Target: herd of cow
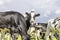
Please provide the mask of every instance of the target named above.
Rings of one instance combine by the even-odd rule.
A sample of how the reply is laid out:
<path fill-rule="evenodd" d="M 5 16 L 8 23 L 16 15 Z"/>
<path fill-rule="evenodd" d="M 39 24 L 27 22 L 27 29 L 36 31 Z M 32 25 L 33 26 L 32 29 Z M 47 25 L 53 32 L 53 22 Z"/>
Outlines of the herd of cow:
<path fill-rule="evenodd" d="M 23 16 L 21 13 L 14 11 L 8 11 L 4 12 L 0 12 L 0 28 L 6 28 L 10 29 L 11 38 L 12 37 L 14 37 L 14 33 L 19 33 L 21 35 L 22 39 L 23 40 L 30 40 L 32 34 L 34 34 L 35 30 L 37 32 L 37 36 L 38 38 L 41 37 L 41 38 L 37 40 L 43 39 L 44 40 L 48 40 L 49 37 L 51 39 L 49 40 L 54 40 L 52 38 L 55 36 L 57 40 L 60 40 L 60 18 L 57 18 L 49 20 L 47 23 L 35 23 L 35 17 L 37 17 L 41 15 L 39 14 L 38 14 L 33 11 L 29 12 L 31 13 L 26 12 Z M 15 40 L 14 38 L 13 40 Z M 43 35 L 42 36 L 42 34 L 43 34 Z"/>

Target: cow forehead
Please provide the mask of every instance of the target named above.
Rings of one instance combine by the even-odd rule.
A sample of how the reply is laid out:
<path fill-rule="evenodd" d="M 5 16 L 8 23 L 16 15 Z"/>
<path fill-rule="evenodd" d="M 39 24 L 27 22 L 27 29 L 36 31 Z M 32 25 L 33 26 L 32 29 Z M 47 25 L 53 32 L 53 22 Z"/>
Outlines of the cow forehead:
<path fill-rule="evenodd" d="M 35 16 L 36 13 L 32 12 L 31 15 L 31 17 Z"/>

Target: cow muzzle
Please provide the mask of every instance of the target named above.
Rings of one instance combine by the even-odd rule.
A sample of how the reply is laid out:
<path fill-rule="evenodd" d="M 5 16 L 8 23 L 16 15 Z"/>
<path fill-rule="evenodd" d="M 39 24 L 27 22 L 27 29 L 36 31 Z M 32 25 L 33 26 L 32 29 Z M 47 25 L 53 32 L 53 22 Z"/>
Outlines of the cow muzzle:
<path fill-rule="evenodd" d="M 35 20 L 30 20 L 30 24 L 32 24 L 33 25 Z"/>

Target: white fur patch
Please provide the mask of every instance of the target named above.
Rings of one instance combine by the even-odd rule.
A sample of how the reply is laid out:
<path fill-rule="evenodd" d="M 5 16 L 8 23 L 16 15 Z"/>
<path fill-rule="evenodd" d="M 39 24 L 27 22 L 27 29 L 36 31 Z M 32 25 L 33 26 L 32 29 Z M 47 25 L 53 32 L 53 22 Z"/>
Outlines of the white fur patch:
<path fill-rule="evenodd" d="M 35 14 L 34 12 L 31 12 L 31 17 L 30 22 L 33 24 L 35 20 L 34 18 Z"/>

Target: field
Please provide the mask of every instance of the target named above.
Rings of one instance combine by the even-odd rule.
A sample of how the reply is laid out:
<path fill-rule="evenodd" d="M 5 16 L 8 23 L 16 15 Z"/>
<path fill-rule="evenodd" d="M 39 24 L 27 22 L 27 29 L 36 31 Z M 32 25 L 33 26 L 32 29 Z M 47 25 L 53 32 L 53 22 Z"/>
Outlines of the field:
<path fill-rule="evenodd" d="M 10 33 L 9 34 L 10 30 L 5 28 L 3 29 L 0 28 L 0 40 L 13 40 Z M 31 40 L 43 40 L 40 35 L 39 39 L 37 36 L 37 33 L 33 33 L 29 36 L 31 36 L 30 39 Z M 16 35 L 15 39 L 18 40 L 22 40 L 20 35 L 18 35 L 20 34 Z M 54 37 L 51 39 L 56 40 L 58 40 Z M 46 40 L 50 40 L 48 37 Z M 42 35 L 43 35 L 43 34 L 42 33 Z"/>

